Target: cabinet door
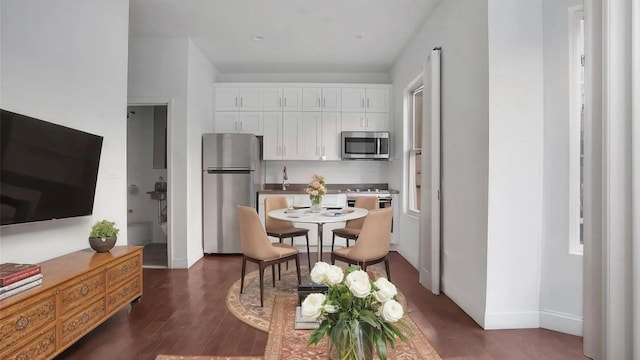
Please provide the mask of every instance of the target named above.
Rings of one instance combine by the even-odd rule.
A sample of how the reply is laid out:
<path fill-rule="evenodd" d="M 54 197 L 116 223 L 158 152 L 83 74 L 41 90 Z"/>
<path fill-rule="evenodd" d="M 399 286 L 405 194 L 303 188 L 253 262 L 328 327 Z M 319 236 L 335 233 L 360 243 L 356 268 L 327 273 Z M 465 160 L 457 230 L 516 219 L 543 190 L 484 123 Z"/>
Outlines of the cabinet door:
<path fill-rule="evenodd" d="M 263 111 L 263 95 L 262 88 L 240 88 L 239 91 L 239 109 L 242 111 Z"/>
<path fill-rule="evenodd" d="M 238 110 L 239 104 L 239 89 L 237 88 L 217 87 L 215 95 L 215 111 L 234 111 Z"/>
<path fill-rule="evenodd" d="M 302 111 L 302 88 L 283 88 L 283 99 L 284 97 L 283 106 L 283 111 Z"/>
<path fill-rule="evenodd" d="M 264 111 L 282 111 L 283 107 L 282 106 L 282 88 L 263 88 L 263 107 Z"/>
<path fill-rule="evenodd" d="M 366 113 L 366 131 L 389 131 L 389 117 L 388 113 L 370 113 L 372 114 Z"/>
<path fill-rule="evenodd" d="M 322 112 L 321 131 L 320 130 L 321 137 L 321 160 L 341 160 L 341 135 L 340 133 L 342 128 L 341 113 L 337 112 Z"/>
<path fill-rule="evenodd" d="M 240 112 L 238 116 L 238 128 L 237 132 L 241 133 L 245 133 L 259 135 L 263 135 L 263 112 Z"/>
<path fill-rule="evenodd" d="M 366 112 L 389 112 L 389 90 L 385 88 L 386 89 L 366 89 Z"/>
<path fill-rule="evenodd" d="M 365 89 L 361 88 L 343 88 L 341 96 L 342 102 L 342 112 L 365 112 L 365 97 L 366 93 Z"/>
<path fill-rule="evenodd" d="M 342 112 L 342 131 L 365 131 L 365 126 L 366 119 L 364 113 L 346 113 Z"/>
<path fill-rule="evenodd" d="M 298 159 L 298 147 L 299 129 L 299 125 L 302 120 L 302 112 L 291 112 L 283 114 L 282 131 L 282 160 L 294 160 Z"/>
<path fill-rule="evenodd" d="M 322 88 L 322 111 L 329 111 L 338 112 L 342 111 L 342 98 L 341 100 L 342 93 L 341 88 Z"/>
<path fill-rule="evenodd" d="M 268 113 L 264 113 L 263 120 L 264 125 L 263 130 L 263 160 L 278 160 L 282 159 L 282 130 L 283 114 L 278 112 L 272 112 Z"/>
<path fill-rule="evenodd" d="M 215 115 L 213 125 L 213 131 L 217 133 L 234 133 L 238 131 L 238 112 L 216 112 Z"/>
<path fill-rule="evenodd" d="M 321 111 L 321 100 L 322 88 L 302 88 L 303 96 L 303 111 Z"/>
<path fill-rule="evenodd" d="M 298 159 L 305 160 L 320 160 L 321 152 L 320 144 L 318 140 L 320 136 L 321 112 L 304 112 L 298 130 L 299 135 L 298 140 Z"/>

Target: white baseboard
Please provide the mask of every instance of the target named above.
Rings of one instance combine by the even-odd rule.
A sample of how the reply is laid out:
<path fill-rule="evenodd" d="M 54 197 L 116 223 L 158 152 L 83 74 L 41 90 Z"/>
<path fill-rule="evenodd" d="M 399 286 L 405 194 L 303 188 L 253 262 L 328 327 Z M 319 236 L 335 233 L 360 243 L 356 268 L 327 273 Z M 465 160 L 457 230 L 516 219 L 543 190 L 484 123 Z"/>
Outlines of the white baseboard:
<path fill-rule="evenodd" d="M 485 323 L 484 330 L 507 329 L 538 328 L 540 327 L 540 311 L 531 310 L 531 311 L 501 312 L 497 312 L 487 313 L 485 317 Z"/>
<path fill-rule="evenodd" d="M 184 258 L 180 258 L 182 259 L 173 259 L 171 263 L 171 268 L 174 269 L 187 269 L 189 268 L 188 259 Z"/>
<path fill-rule="evenodd" d="M 583 318 L 570 314 L 563 313 L 547 310 L 542 310 L 540 313 L 540 327 L 551 330 L 569 334 L 579 336 L 583 336 Z"/>
<path fill-rule="evenodd" d="M 484 327 L 484 309 L 478 306 L 478 302 L 467 298 L 451 284 L 448 284 L 442 281 L 441 286 L 441 291 L 444 293 L 478 324 L 482 327 Z"/>

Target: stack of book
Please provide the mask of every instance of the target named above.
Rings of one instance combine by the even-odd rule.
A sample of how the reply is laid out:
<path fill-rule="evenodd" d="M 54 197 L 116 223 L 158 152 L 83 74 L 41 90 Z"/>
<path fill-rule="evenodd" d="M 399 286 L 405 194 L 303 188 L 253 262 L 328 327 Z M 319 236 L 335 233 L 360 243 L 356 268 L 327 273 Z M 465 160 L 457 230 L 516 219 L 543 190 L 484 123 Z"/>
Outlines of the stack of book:
<path fill-rule="evenodd" d="M 4 264 L 0 264 L 0 300 L 1 300 L 42 284 L 43 275 L 41 273 L 41 265 L 33 264 L 2 263 Z"/>

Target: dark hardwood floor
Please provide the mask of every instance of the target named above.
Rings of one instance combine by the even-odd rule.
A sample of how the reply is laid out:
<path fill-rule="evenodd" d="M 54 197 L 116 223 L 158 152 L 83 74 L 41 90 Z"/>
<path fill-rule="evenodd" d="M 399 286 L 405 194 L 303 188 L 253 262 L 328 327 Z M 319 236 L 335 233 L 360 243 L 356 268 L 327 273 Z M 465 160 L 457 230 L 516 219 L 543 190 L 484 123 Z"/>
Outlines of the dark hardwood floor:
<path fill-rule="evenodd" d="M 119 359 L 154 359 L 157 354 L 189 355 L 263 355 L 268 335 L 245 324 L 226 310 L 225 299 L 227 288 L 240 277 L 241 255 L 205 256 L 188 270 L 144 269 L 144 294 L 141 301 L 119 312 L 60 355 L 57 359 Z M 418 324 L 443 359 L 587 359 L 582 354 L 582 338 L 542 329 L 484 331 L 445 295 L 435 296 L 418 283 L 418 272 L 400 255 L 394 252 L 390 256 L 393 283 L 405 294 L 412 319 Z"/>

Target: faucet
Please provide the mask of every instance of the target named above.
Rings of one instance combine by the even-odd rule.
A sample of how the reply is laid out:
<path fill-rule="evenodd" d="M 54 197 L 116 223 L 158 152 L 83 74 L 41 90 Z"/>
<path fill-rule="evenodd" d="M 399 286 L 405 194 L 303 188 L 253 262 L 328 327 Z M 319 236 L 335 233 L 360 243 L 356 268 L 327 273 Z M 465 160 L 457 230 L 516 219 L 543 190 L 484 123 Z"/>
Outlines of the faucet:
<path fill-rule="evenodd" d="M 289 185 L 288 180 L 287 171 L 286 166 L 284 166 L 283 171 L 283 177 L 282 190 L 287 190 L 287 186 Z"/>

